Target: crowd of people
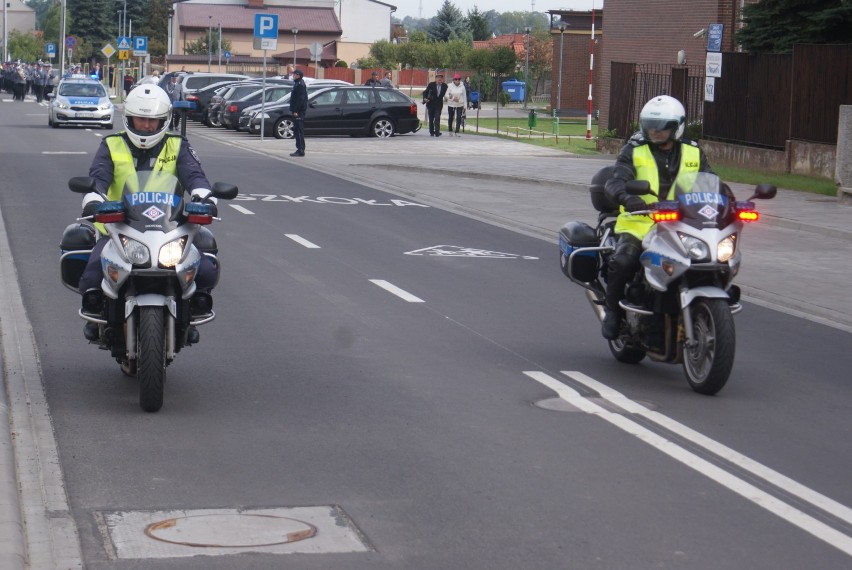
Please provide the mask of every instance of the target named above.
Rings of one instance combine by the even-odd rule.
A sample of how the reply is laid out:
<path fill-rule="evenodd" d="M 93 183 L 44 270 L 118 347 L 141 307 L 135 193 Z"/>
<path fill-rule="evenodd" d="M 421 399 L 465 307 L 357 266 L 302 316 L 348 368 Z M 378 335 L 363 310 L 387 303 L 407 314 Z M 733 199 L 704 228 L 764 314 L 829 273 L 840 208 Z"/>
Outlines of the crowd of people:
<path fill-rule="evenodd" d="M 17 101 L 23 101 L 26 95 L 32 94 L 39 103 L 51 92 L 58 81 L 58 77 L 51 64 L 42 62 L 30 63 L 13 62 L 9 61 L 2 64 L 2 90 L 13 95 L 13 99 Z"/>

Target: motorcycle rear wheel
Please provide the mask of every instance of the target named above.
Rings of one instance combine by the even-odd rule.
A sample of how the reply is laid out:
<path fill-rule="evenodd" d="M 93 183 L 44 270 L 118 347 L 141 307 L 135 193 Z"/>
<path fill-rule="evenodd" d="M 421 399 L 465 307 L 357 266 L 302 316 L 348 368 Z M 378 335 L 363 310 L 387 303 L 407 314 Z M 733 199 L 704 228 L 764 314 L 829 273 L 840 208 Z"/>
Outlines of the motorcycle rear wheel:
<path fill-rule="evenodd" d="M 628 364 L 636 364 L 642 361 L 646 355 L 646 351 L 643 350 L 630 345 L 620 338 L 614 340 L 608 341 L 610 350 L 617 361 Z"/>
<path fill-rule="evenodd" d="M 691 306 L 693 336 L 696 341 L 696 346 L 692 348 L 684 347 L 683 367 L 689 383 L 693 390 L 703 395 L 713 395 L 719 392 L 725 385 L 732 369 L 735 353 L 735 332 L 732 313 L 725 299 L 700 299 Z"/>
<path fill-rule="evenodd" d="M 137 357 L 137 376 L 140 387 L 140 407 L 147 412 L 156 412 L 162 407 L 164 396 L 164 387 L 166 376 L 166 360 L 165 337 L 164 308 L 160 307 L 144 306 L 139 308 L 139 317 Z"/>

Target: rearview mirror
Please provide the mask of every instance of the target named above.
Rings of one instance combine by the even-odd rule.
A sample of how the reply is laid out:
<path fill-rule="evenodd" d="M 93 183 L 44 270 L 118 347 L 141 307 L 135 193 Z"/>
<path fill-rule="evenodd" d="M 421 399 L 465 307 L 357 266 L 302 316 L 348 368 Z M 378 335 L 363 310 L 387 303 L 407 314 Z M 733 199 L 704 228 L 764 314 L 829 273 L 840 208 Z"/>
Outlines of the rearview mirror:
<path fill-rule="evenodd" d="M 756 198 L 761 199 L 769 199 L 774 198 L 777 194 L 777 187 L 773 185 L 763 183 L 756 186 L 753 195 L 749 198 L 749 202 L 750 201 Z"/>
<path fill-rule="evenodd" d="M 90 177 L 72 177 L 68 182 L 68 186 L 70 190 L 76 193 L 86 194 L 93 192 L 97 192 L 95 179 Z"/>
<path fill-rule="evenodd" d="M 227 200 L 234 199 L 238 194 L 238 187 L 233 184 L 222 182 L 217 182 L 212 185 L 212 192 L 215 197 Z"/>

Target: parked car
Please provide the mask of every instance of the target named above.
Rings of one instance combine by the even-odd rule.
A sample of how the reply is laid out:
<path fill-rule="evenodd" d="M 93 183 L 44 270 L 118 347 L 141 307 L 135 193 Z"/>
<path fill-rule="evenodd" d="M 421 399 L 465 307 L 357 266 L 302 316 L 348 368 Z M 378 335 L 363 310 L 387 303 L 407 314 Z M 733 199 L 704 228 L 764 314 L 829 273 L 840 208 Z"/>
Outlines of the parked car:
<path fill-rule="evenodd" d="M 308 109 L 304 121 L 305 135 L 367 135 L 384 138 L 399 134 L 417 132 L 420 128 L 416 101 L 396 89 L 361 86 L 340 86 L 320 89 L 308 95 Z M 264 125 L 264 134 L 271 134 L 278 138 L 293 138 L 293 120 L 288 105 L 281 104 L 265 112 Z M 252 129 L 259 133 L 261 118 L 259 111 L 251 120 Z"/>
<path fill-rule="evenodd" d="M 99 81 L 81 77 L 64 79 L 60 81 L 54 93 L 48 94 L 49 103 L 48 126 L 55 128 L 64 125 L 71 125 L 100 126 L 107 129 L 113 129 L 115 109 L 104 87 Z"/>
<path fill-rule="evenodd" d="M 206 123 L 209 105 L 211 100 L 219 89 L 243 80 L 228 80 L 208 85 L 197 90 L 193 93 L 188 94 L 184 99 L 195 103 L 195 108 L 187 112 L 187 117 L 192 120 L 202 121 Z"/>
<path fill-rule="evenodd" d="M 240 114 L 244 108 L 262 102 L 269 103 L 277 101 L 292 91 L 292 85 L 277 85 L 273 84 L 267 86 L 265 90 L 259 87 L 257 90 L 239 99 L 225 100 L 222 105 L 221 118 L 221 122 L 222 126 L 229 129 L 240 130 L 239 123 Z"/>
<path fill-rule="evenodd" d="M 225 101 L 233 101 L 260 90 L 262 87 L 262 82 L 255 80 L 236 82 L 226 87 L 226 90 L 212 98 L 208 110 L 208 126 L 222 126 L 222 115 L 223 105 Z M 271 85 L 273 84 L 291 86 L 292 80 L 271 80 L 267 79 L 267 83 Z"/>
<path fill-rule="evenodd" d="M 254 134 L 259 134 L 259 126 L 255 129 L 251 131 L 251 118 L 253 114 L 261 110 L 262 106 L 264 110 L 280 104 L 285 106 L 289 106 L 289 93 L 276 101 L 270 101 L 261 106 L 261 104 L 255 104 L 247 107 L 242 110 L 239 117 L 237 130 L 250 132 Z M 330 86 L 343 85 L 353 85 L 350 83 L 338 80 L 315 80 L 311 82 L 307 82 L 307 91 L 309 94 L 313 92 Z"/>

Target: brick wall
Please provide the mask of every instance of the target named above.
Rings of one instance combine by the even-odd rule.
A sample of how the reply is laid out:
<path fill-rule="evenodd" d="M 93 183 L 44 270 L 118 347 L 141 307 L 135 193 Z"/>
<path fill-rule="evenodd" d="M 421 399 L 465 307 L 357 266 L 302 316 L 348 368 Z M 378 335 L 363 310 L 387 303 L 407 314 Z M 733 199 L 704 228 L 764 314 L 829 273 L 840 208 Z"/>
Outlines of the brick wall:
<path fill-rule="evenodd" d="M 678 51 L 685 50 L 687 65 L 703 64 L 706 53 L 706 37 L 696 38 L 692 35 L 713 23 L 721 23 L 725 25 L 722 46 L 723 52 L 731 49 L 733 21 L 734 0 L 691 0 L 687 2 L 676 2 L 657 0 L 606 0 L 605 9 L 606 24 L 605 41 L 595 65 L 600 67 L 600 85 L 595 106 L 601 110 L 600 129 L 608 129 L 610 67 L 612 62 L 676 64 Z"/>
<path fill-rule="evenodd" d="M 582 111 L 579 116 L 585 116 L 588 104 L 588 92 L 591 38 L 591 29 L 565 32 L 561 42 L 558 30 L 553 34 L 553 71 L 551 85 L 551 102 L 553 109 L 557 107 L 558 95 L 560 52 L 560 42 L 563 48 L 562 61 L 562 89 L 560 105 L 562 109 L 571 111 L 574 116 L 577 110 Z M 595 90 L 600 83 L 600 68 L 596 63 L 594 71 L 593 84 Z M 596 30 L 595 58 L 597 59 L 602 43 L 602 39 Z M 600 109 L 597 100 L 597 94 L 593 92 L 593 109 Z"/>

